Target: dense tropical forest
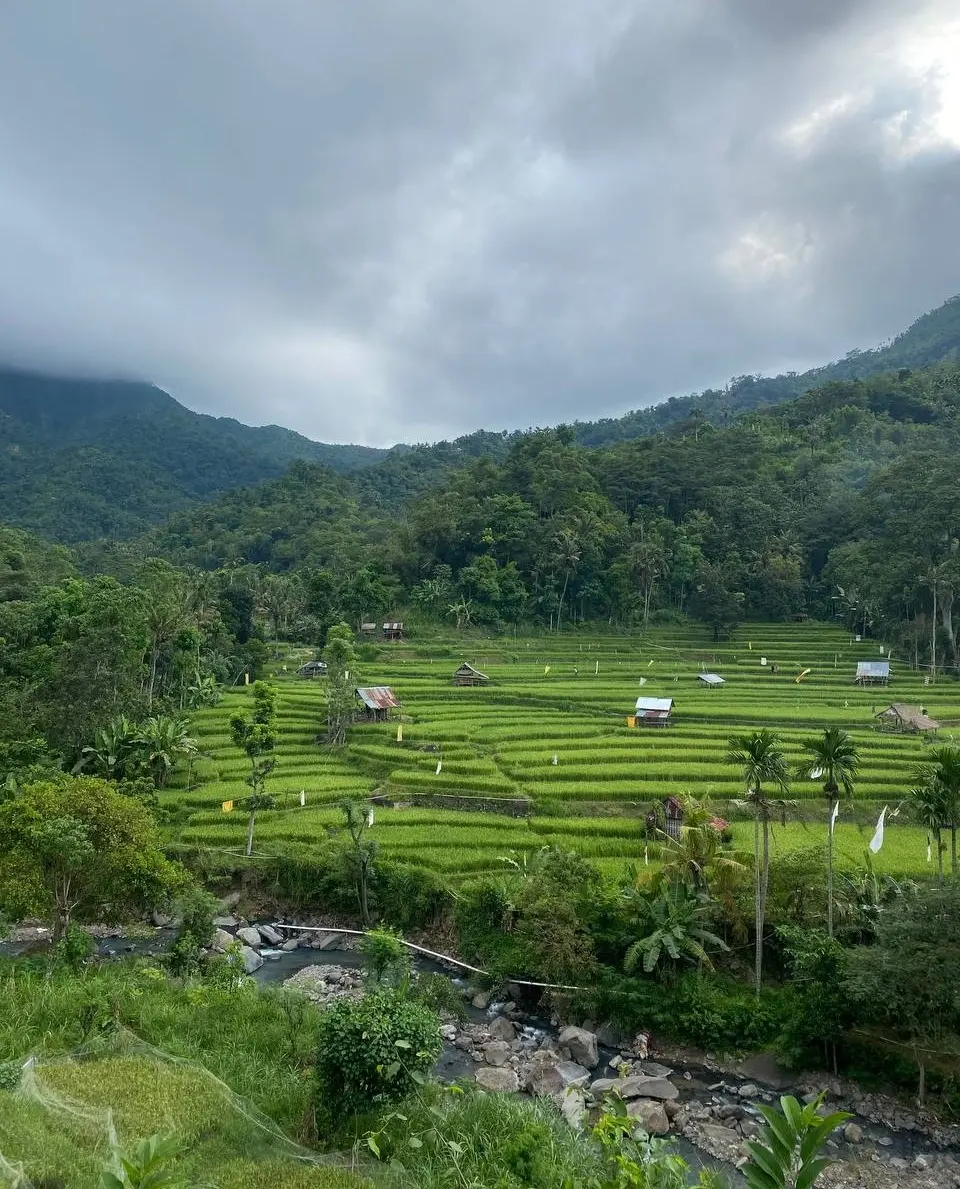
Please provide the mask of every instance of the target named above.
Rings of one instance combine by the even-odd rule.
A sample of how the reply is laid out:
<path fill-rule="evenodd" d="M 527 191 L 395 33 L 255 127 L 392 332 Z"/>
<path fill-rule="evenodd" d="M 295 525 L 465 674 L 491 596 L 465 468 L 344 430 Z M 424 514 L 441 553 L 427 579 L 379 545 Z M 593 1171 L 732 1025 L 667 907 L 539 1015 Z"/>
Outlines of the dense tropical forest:
<path fill-rule="evenodd" d="M 0 1172 L 80 1186 L 149 1184 L 148 1175 L 224 1185 L 473 1185 L 512 1189 L 720 1186 L 723 1169 L 696 1170 L 655 1136 L 676 1132 L 727 1163 L 740 1163 L 749 1186 L 852 1184 L 873 1162 L 892 1185 L 951 1184 L 960 1050 L 957 828 L 960 823 L 960 650 L 955 605 L 960 588 L 960 365 L 954 300 L 886 347 L 805 376 L 749 381 L 616 422 L 497 434 L 371 455 L 192 415 L 157 390 L 95 385 L 82 419 L 64 392 L 0 382 L 5 458 L 0 535 L 0 924 L 12 939 L 0 956 Z M 338 950 L 337 980 L 263 985 L 268 963 L 303 959 L 314 935 L 276 930 L 309 921 L 327 941 L 355 927 L 361 951 Z M 747 1080 L 733 1058 L 774 1055 L 804 1103 Z M 897 692 L 853 686 L 854 662 L 881 655 L 894 665 Z M 469 988 L 408 957 L 410 940 L 468 964 Z M 644 731 L 631 711 L 647 692 L 679 706 L 675 726 Z M 876 719 L 891 697 L 908 698 L 924 733 L 879 731 Z M 357 702 L 356 688 L 389 684 L 401 697 L 383 708 Z M 721 1063 L 684 1079 L 686 1049 L 693 1044 Z M 106 925 L 126 930 L 112 959 L 96 950 Z M 859 1116 L 817 1114 L 823 1090 Z M 383 620 L 404 622 L 402 641 L 381 638 Z M 452 685 L 452 670 L 469 658 L 466 686 Z M 442 1085 L 448 1066 L 465 1080 L 452 1091 Z"/>

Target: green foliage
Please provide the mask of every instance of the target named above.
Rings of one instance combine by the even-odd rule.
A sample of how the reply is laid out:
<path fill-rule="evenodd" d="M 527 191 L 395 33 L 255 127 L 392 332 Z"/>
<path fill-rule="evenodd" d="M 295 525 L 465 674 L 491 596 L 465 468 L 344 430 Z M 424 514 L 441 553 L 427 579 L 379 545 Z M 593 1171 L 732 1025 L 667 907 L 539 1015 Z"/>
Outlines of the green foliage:
<path fill-rule="evenodd" d="M 822 1096 L 803 1107 L 793 1096 L 781 1096 L 779 1111 L 770 1107 L 758 1107 L 766 1122 L 760 1140 L 747 1140 L 749 1158 L 741 1171 L 749 1189 L 808 1189 L 817 1182 L 822 1172 L 834 1162 L 820 1153 L 833 1131 L 852 1116 L 845 1112 L 835 1112 L 824 1117 L 820 1112 Z"/>
<path fill-rule="evenodd" d="M 369 976 L 373 983 L 406 988 L 409 984 L 412 972 L 412 959 L 410 950 L 404 945 L 401 934 L 388 928 L 378 928 L 370 931 L 361 938 L 359 950 L 363 957 Z"/>
<path fill-rule="evenodd" d="M 85 965 L 95 951 L 95 942 L 88 932 L 74 925 L 69 925 L 53 949 L 52 956 L 54 962 L 63 964 L 76 973 Z"/>
<path fill-rule="evenodd" d="M 664 882 L 655 892 L 642 895 L 631 889 L 629 905 L 633 919 L 632 926 L 640 935 L 628 948 L 624 959 L 624 969 L 629 974 L 635 973 L 641 966 L 644 973 L 667 977 L 684 963 L 693 963 L 712 970 L 709 950 L 717 951 L 729 948 L 708 926 L 714 909 L 708 898 L 691 890 L 684 884 L 672 887 Z"/>
<path fill-rule="evenodd" d="M 347 624 L 341 623 L 329 628 L 323 659 L 327 666 L 326 684 L 327 716 L 326 740 L 331 746 L 340 747 L 346 745 L 347 728 L 353 716 L 354 706 L 354 690 L 358 684 L 357 661 L 352 632 Z"/>
<path fill-rule="evenodd" d="M 176 909 L 181 919 L 176 938 L 167 955 L 170 968 L 174 974 L 185 976 L 196 972 L 201 968 L 203 951 L 208 944 L 213 933 L 213 921 L 220 907 L 216 898 L 196 884 L 190 884 L 178 898 Z"/>
<path fill-rule="evenodd" d="M 338 1119 L 341 1111 L 358 1113 L 401 1101 L 411 1092 L 438 1057 L 441 1047 L 438 1017 L 425 1005 L 411 1001 L 398 988 L 382 987 L 356 1000 L 340 999 L 324 1012 L 319 1025 L 316 1065 L 318 1110 L 325 1119 Z"/>
<path fill-rule="evenodd" d="M 112 1168 L 104 1171 L 101 1181 L 101 1189 L 161 1189 L 165 1186 L 176 1186 L 184 1183 L 173 1164 L 181 1153 L 181 1146 L 175 1138 L 155 1135 L 141 1141 L 134 1149 L 125 1153 L 115 1143 L 111 1153 Z"/>

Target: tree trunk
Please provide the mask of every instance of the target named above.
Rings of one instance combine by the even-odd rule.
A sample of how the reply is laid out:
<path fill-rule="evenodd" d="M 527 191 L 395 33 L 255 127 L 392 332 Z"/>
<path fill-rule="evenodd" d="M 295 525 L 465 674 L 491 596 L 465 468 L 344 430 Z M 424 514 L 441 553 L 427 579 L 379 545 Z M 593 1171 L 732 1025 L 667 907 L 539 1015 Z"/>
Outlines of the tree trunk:
<path fill-rule="evenodd" d="M 756 991 L 759 997 L 762 975 L 762 966 L 764 938 L 763 933 L 765 922 L 765 912 L 768 895 L 769 873 L 769 824 L 765 814 L 762 820 L 762 840 L 763 844 L 762 867 L 762 882 L 760 912 L 759 945 L 759 960 L 758 975 Z"/>
<path fill-rule="evenodd" d="M 159 648 L 158 642 L 154 641 L 151 648 L 151 656 L 150 673 L 147 694 L 147 702 L 148 710 L 152 708 L 158 660 Z"/>
<path fill-rule="evenodd" d="M 568 583 L 570 571 L 568 569 L 565 573 L 565 577 L 563 586 L 560 597 L 557 614 L 556 627 L 556 631 L 559 632 L 561 623 L 563 605 Z"/>
<path fill-rule="evenodd" d="M 837 800 L 831 796 L 828 802 L 829 808 L 828 829 L 827 864 L 828 927 L 828 936 L 833 939 L 834 933 L 834 884 L 833 861 L 834 833 L 833 816 Z"/>
<path fill-rule="evenodd" d="M 250 813 L 248 825 L 245 853 L 247 857 L 251 857 L 253 846 L 256 811 L 254 808 Z"/>
<path fill-rule="evenodd" d="M 931 684 L 935 684 L 936 676 L 936 645 L 937 623 L 937 590 L 936 583 L 934 580 L 933 587 L 933 607 L 931 641 Z"/>
<path fill-rule="evenodd" d="M 763 910 L 761 890 L 760 837 L 760 817 L 758 809 L 755 815 L 754 863 L 755 887 L 755 988 L 758 998 L 760 993 L 762 970 L 763 940 Z"/>
<path fill-rule="evenodd" d="M 951 822 L 950 826 L 951 844 L 951 874 L 956 877 L 957 871 L 957 827 L 955 822 Z"/>
<path fill-rule="evenodd" d="M 941 831 L 939 827 L 934 830 L 935 842 L 937 849 L 938 883 L 942 885 L 943 881 L 943 851 L 941 839 Z"/>
<path fill-rule="evenodd" d="M 941 622 L 949 644 L 953 664 L 955 671 L 960 663 L 958 656 L 958 648 L 956 636 L 953 625 L 953 617 L 952 612 L 954 600 L 954 591 L 948 585 L 941 594 L 940 602 Z"/>

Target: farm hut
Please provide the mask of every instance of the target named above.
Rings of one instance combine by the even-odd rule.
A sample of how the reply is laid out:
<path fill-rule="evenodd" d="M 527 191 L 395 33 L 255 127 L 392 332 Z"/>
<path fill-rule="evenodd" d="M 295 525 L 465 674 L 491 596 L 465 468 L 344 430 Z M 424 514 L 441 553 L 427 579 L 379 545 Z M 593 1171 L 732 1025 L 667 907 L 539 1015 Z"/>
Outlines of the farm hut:
<path fill-rule="evenodd" d="M 387 687 L 358 687 L 355 692 L 358 699 L 362 704 L 358 716 L 363 720 L 373 722 L 380 722 L 389 720 L 391 709 L 399 709 L 400 704 L 391 689 Z"/>
<path fill-rule="evenodd" d="M 461 687 L 486 685 L 489 681 L 488 676 L 478 670 L 468 663 L 462 663 L 453 674 L 453 684 Z"/>
<path fill-rule="evenodd" d="M 382 628 L 382 635 L 385 640 L 400 641 L 403 637 L 403 623 L 394 621 L 383 623 Z"/>
<path fill-rule="evenodd" d="M 858 661 L 855 682 L 861 685 L 887 685 L 890 677 L 890 663 L 887 659 L 882 661 Z"/>
<path fill-rule="evenodd" d="M 876 715 L 881 729 L 893 731 L 900 733 L 919 733 L 934 732 L 938 730 L 940 726 L 939 722 L 929 717 L 923 708 L 900 703 L 894 703 Z"/>
<path fill-rule="evenodd" d="M 298 676 L 305 678 L 315 678 L 325 676 L 327 672 L 327 667 L 326 663 L 320 660 L 312 660 L 302 665 L 298 670 Z"/>
<path fill-rule="evenodd" d="M 700 673 L 698 676 L 700 682 L 710 688 L 719 688 L 725 684 L 725 679 L 714 673 Z"/>
<path fill-rule="evenodd" d="M 670 717 L 672 712 L 673 698 L 649 698 L 639 697 L 636 702 L 635 719 L 635 726 L 651 726 L 664 727 L 670 725 Z"/>
<path fill-rule="evenodd" d="M 366 636 L 371 636 L 375 634 L 377 630 L 377 624 L 374 622 L 366 622 L 360 624 L 360 634 Z"/>

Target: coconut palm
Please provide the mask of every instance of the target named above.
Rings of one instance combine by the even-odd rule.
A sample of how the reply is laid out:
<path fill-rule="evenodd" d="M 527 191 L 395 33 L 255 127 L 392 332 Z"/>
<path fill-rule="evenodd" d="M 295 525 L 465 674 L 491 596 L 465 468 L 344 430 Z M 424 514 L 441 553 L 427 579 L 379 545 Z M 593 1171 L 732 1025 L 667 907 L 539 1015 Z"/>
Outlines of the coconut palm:
<path fill-rule="evenodd" d="M 938 883 L 943 881 L 943 858 L 942 831 L 949 825 L 949 807 L 942 786 L 928 774 L 925 780 L 910 790 L 907 799 L 913 817 L 933 835 L 937 855 Z"/>
<path fill-rule="evenodd" d="M 721 831 L 725 824 L 717 819 L 707 799 L 700 800 L 691 796 L 683 796 L 683 821 L 677 838 L 669 834 L 659 821 L 655 828 L 655 835 L 648 848 L 650 857 L 658 863 L 647 883 L 652 885 L 685 883 L 697 892 L 718 900 L 728 897 L 744 868 L 737 853 L 725 849 Z"/>
<path fill-rule="evenodd" d="M 940 746 L 932 749 L 928 754 L 930 762 L 922 767 L 918 773 L 921 783 L 933 785 L 937 791 L 943 819 L 942 826 L 950 830 L 951 852 L 951 874 L 957 875 L 957 832 L 960 815 L 960 747 Z"/>
<path fill-rule="evenodd" d="M 787 803 L 783 798 L 769 799 L 763 787 L 773 785 L 782 793 L 789 786 L 789 771 L 778 735 L 766 728 L 751 735 L 730 736 L 726 762 L 739 766 L 745 785 L 745 795 L 741 802 L 752 811 L 754 819 L 754 873 L 755 895 L 755 987 L 758 997 L 761 989 L 763 953 L 763 931 L 769 881 L 769 826 L 775 812 L 784 821 Z"/>
<path fill-rule="evenodd" d="M 859 765 L 859 755 L 856 745 L 846 731 L 836 726 L 824 728 L 821 736 L 803 741 L 803 746 L 806 756 L 797 768 L 797 777 L 804 778 L 823 779 L 823 790 L 828 810 L 827 881 L 828 936 L 834 937 L 834 880 L 833 863 L 834 819 L 842 792 L 851 797 Z"/>

